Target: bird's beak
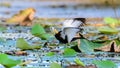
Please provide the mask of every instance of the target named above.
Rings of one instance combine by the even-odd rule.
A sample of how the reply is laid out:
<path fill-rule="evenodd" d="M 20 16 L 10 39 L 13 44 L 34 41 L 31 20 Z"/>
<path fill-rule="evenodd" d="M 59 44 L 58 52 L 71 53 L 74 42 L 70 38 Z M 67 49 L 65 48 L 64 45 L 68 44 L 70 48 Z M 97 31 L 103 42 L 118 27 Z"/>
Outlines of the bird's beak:
<path fill-rule="evenodd" d="M 57 29 L 56 29 L 53 27 L 52 26 L 51 31 L 55 34 L 57 34 L 58 33 Z"/>

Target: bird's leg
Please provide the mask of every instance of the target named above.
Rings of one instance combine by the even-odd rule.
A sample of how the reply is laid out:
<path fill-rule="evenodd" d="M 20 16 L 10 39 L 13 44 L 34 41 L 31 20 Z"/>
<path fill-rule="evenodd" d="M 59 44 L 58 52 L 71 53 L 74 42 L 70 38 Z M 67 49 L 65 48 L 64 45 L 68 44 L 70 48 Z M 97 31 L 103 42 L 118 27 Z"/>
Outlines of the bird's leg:
<path fill-rule="evenodd" d="M 77 42 L 77 46 L 80 47 L 80 39 L 78 39 Z"/>
<path fill-rule="evenodd" d="M 69 48 L 69 47 L 71 44 L 70 43 L 66 43 L 65 48 Z"/>
<path fill-rule="evenodd" d="M 80 41 L 81 35 L 80 33 L 76 33 L 78 34 L 76 35 L 80 37 L 77 41 L 78 48 L 80 45 Z"/>

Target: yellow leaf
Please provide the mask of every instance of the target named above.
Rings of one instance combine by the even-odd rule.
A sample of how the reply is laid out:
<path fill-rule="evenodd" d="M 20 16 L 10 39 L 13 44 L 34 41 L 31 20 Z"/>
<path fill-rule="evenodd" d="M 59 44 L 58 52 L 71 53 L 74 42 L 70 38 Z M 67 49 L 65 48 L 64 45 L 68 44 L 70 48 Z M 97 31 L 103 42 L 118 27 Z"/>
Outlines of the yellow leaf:
<path fill-rule="evenodd" d="M 36 11 L 32 8 L 27 8 L 25 9 L 18 12 L 20 13 L 15 14 L 10 18 L 6 20 L 6 23 L 13 24 L 17 24 L 23 22 L 27 20 L 29 21 L 30 19 L 30 21 L 33 20 L 33 16 L 35 12 Z"/>

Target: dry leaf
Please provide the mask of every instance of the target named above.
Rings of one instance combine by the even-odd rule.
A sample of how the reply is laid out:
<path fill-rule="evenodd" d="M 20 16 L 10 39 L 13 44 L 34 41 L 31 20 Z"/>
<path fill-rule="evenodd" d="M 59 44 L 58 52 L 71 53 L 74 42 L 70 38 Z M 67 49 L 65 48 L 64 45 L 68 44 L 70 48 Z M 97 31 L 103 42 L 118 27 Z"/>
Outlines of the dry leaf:
<path fill-rule="evenodd" d="M 94 65 L 88 65 L 84 67 L 83 66 L 75 65 L 71 65 L 69 66 L 64 67 L 67 68 L 98 68 Z"/>
<path fill-rule="evenodd" d="M 99 48 L 94 49 L 95 51 L 99 51 L 112 52 L 120 52 L 120 46 L 117 46 L 115 41 L 112 41 L 110 44 L 103 46 Z"/>
<path fill-rule="evenodd" d="M 33 18 L 35 11 L 33 8 L 27 8 L 25 9 L 18 12 L 20 13 L 15 14 L 10 18 L 6 20 L 6 23 L 11 24 L 19 24 L 24 26 L 28 25 L 27 26 L 32 24 L 32 21 L 34 17 Z"/>
<path fill-rule="evenodd" d="M 9 55 L 14 55 L 18 56 L 22 55 L 26 55 L 28 54 L 24 51 L 6 51 L 5 53 Z"/>
<path fill-rule="evenodd" d="M 91 24 L 91 26 L 100 27 L 106 25 L 102 23 L 94 23 L 96 24 Z"/>
<path fill-rule="evenodd" d="M 88 65 L 84 68 L 98 68 L 94 65 Z"/>
<path fill-rule="evenodd" d="M 26 55 L 28 54 L 24 51 L 18 51 L 14 53 L 18 56 L 21 55 Z"/>
<path fill-rule="evenodd" d="M 85 67 L 77 65 L 71 65 L 69 66 L 64 67 L 66 68 L 85 68 Z"/>

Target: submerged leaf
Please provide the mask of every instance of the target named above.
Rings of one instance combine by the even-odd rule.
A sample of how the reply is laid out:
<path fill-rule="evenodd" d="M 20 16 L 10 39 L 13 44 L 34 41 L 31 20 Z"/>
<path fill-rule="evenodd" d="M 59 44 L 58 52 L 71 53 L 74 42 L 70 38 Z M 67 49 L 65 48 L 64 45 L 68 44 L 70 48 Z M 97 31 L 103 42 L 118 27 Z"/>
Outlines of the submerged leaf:
<path fill-rule="evenodd" d="M 71 56 L 75 56 L 76 54 L 75 50 L 69 48 L 65 48 L 63 54 L 63 56 L 67 57 Z"/>
<path fill-rule="evenodd" d="M 57 63 L 54 62 L 50 64 L 50 68 L 63 68 Z"/>
<path fill-rule="evenodd" d="M 15 66 L 20 63 L 22 62 L 19 60 L 15 60 L 8 58 L 9 57 L 5 54 L 0 54 L 0 64 L 1 64 L 8 68 Z"/>
<path fill-rule="evenodd" d="M 38 45 L 30 45 L 22 38 L 18 38 L 16 42 L 16 47 L 17 47 L 23 50 L 30 49 L 37 49 L 41 47 Z"/>
<path fill-rule="evenodd" d="M 111 61 L 107 60 L 102 61 L 96 60 L 91 63 L 95 64 L 97 67 L 98 68 L 117 68 L 117 66 L 115 65 L 116 64 Z"/>
<path fill-rule="evenodd" d="M 77 58 L 75 58 L 74 61 L 77 65 L 84 66 L 86 66 L 82 63 L 84 62 L 82 62 Z"/>

